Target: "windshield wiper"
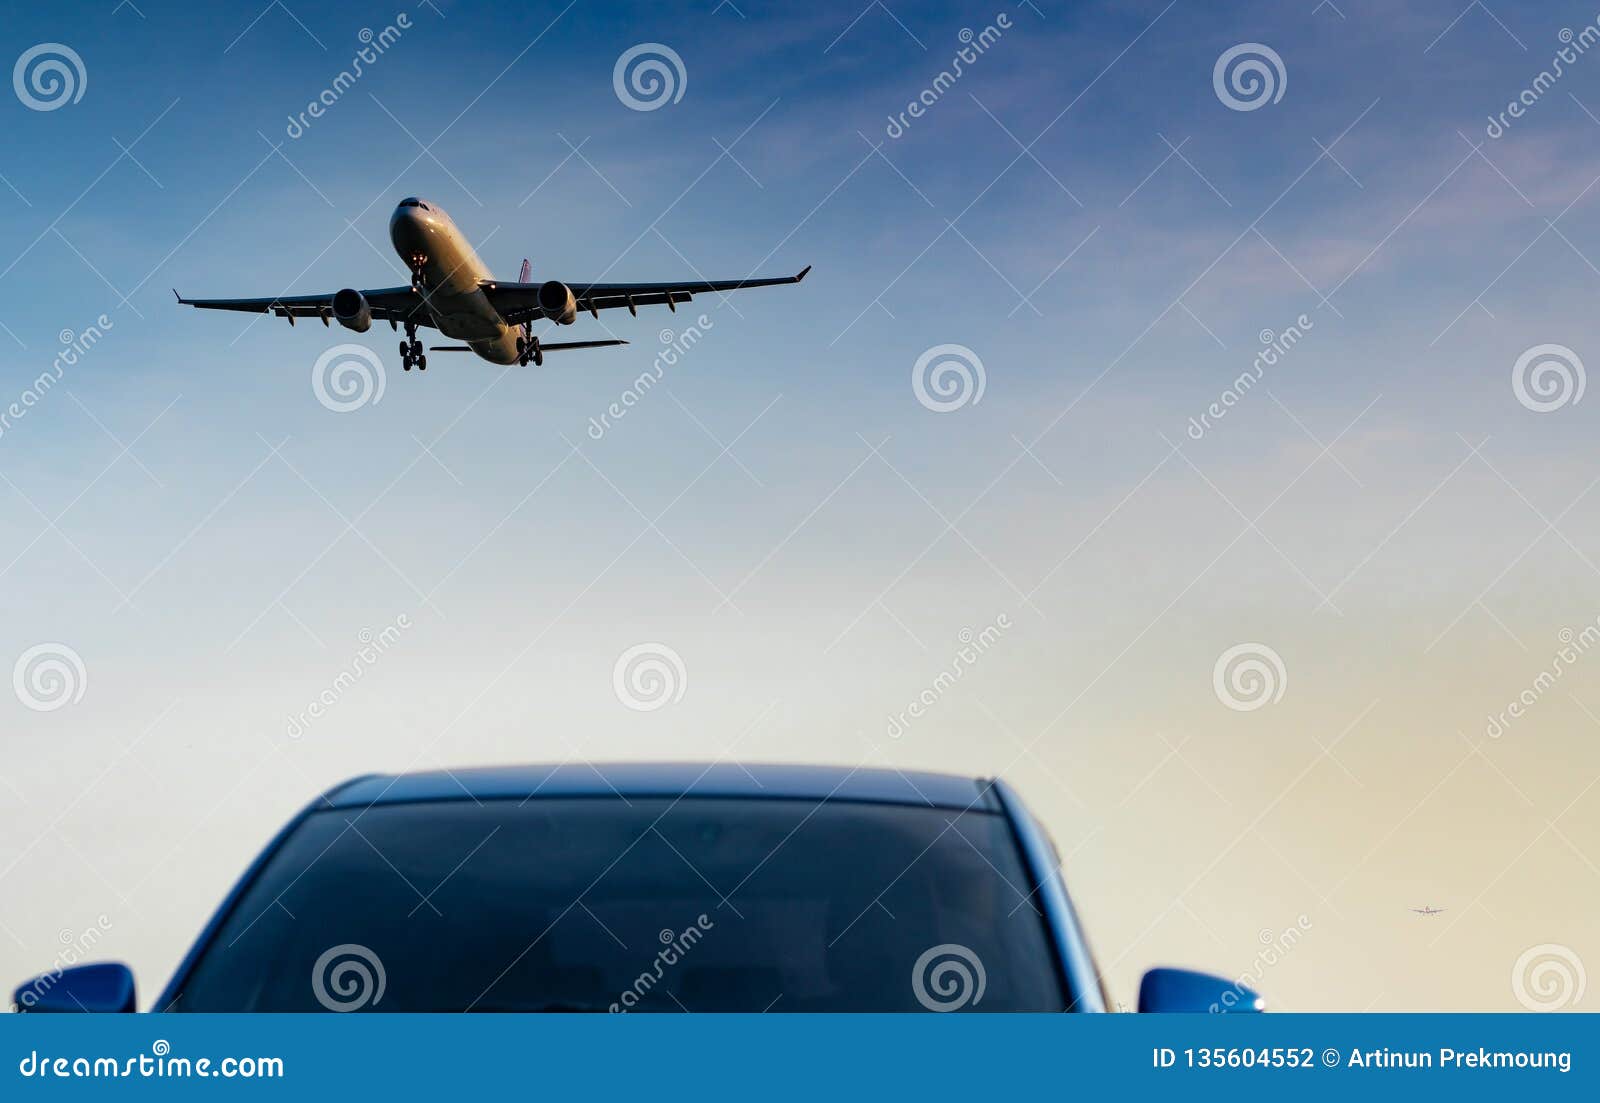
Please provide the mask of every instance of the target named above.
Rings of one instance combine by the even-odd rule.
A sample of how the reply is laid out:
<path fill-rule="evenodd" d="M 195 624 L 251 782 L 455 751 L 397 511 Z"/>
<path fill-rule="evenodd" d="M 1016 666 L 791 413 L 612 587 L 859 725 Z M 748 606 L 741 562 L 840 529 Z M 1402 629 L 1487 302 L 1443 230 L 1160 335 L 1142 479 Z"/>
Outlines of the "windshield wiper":
<path fill-rule="evenodd" d="M 466 1010 L 472 1013 L 606 1013 L 610 1008 L 606 1005 L 585 1003 L 572 1001 L 551 1001 L 543 1004 L 527 1005 L 492 1005 L 479 1003 Z"/>

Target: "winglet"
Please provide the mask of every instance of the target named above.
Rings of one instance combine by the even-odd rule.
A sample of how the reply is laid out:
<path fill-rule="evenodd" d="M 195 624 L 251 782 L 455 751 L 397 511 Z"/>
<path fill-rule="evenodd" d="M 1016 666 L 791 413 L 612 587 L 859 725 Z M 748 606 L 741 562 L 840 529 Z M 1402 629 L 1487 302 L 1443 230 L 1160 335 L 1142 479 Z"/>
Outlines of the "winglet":
<path fill-rule="evenodd" d="M 177 292 L 176 288 L 172 288 L 175 297 L 181 305 L 184 301 L 181 297 L 181 295 Z"/>
<path fill-rule="evenodd" d="M 808 265 L 798 273 L 794 278 L 794 282 L 798 283 L 802 281 L 810 271 L 812 266 Z"/>

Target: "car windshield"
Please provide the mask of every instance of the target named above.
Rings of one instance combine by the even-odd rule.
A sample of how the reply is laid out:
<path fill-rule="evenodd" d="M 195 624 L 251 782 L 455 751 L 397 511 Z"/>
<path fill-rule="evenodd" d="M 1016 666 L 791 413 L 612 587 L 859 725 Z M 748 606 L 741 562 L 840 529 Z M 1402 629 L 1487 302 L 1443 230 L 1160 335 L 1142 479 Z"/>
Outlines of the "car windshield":
<path fill-rule="evenodd" d="M 724 798 L 650 799 L 611 797 L 421 802 L 319 811 L 307 817 L 265 864 L 203 950 L 172 1009 L 182 1011 L 774 1011 L 1061 1010 L 1067 1003 L 1044 924 L 1006 819 L 996 812 L 841 801 Z"/>

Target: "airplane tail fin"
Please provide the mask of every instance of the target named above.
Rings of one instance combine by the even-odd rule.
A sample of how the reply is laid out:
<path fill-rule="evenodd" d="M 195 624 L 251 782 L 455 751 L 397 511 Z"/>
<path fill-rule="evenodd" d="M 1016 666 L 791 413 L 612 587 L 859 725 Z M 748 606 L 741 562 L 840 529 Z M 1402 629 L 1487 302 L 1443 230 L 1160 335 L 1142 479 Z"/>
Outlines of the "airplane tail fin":
<path fill-rule="evenodd" d="M 525 284 L 531 281 L 531 264 L 529 258 L 523 258 L 519 272 L 518 282 Z M 521 329 L 525 340 L 531 339 L 532 327 L 530 321 L 522 324 Z"/>

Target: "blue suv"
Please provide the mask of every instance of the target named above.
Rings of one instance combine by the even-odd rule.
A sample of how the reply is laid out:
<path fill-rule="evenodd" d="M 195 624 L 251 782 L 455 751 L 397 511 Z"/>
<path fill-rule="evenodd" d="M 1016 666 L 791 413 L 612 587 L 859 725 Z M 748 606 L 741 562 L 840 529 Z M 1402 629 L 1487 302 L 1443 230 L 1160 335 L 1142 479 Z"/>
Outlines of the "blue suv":
<path fill-rule="evenodd" d="M 229 894 L 153 1006 L 170 1012 L 433 1011 L 521 1012 L 1106 1011 L 1111 1008 L 1065 887 L 1055 846 L 1012 789 L 1000 781 L 888 770 L 757 765 L 628 765 L 478 769 L 357 778 L 326 793 L 284 827 Z M 136 1005 L 132 972 L 121 964 L 93 964 L 43 975 L 16 989 L 15 1006 L 24 1011 L 133 1011 Z M 1142 1011 L 1260 1010 L 1256 994 L 1221 978 L 1158 968 L 1145 976 L 1139 1002 Z"/>

